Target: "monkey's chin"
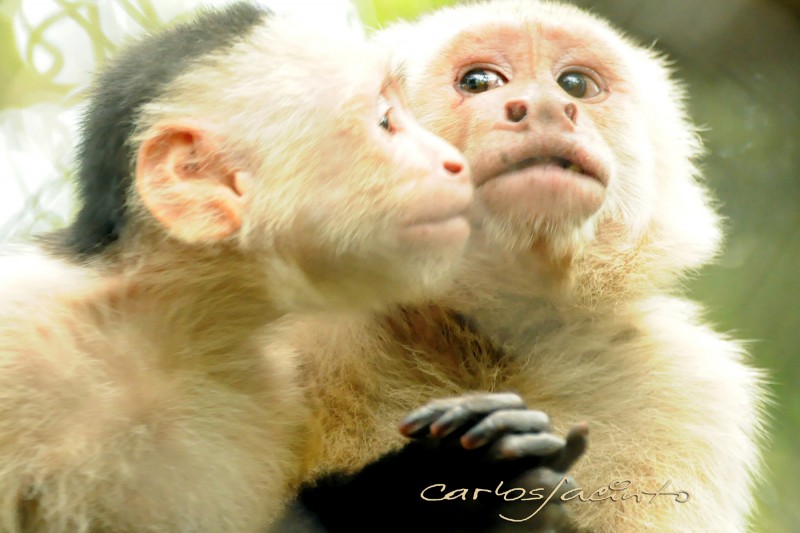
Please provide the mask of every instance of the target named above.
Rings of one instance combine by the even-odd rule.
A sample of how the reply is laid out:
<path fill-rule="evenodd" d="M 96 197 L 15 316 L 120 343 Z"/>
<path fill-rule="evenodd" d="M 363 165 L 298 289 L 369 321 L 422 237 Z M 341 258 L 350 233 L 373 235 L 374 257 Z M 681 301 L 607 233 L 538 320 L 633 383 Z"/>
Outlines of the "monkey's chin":
<path fill-rule="evenodd" d="M 557 226 L 561 225 L 580 226 L 600 209 L 606 197 L 606 186 L 597 178 L 562 168 L 558 165 L 547 164 L 533 166 L 499 175 L 481 184 L 476 191 L 477 197 L 490 213 L 520 220 L 539 221 L 548 226 Z"/>
<path fill-rule="evenodd" d="M 470 233 L 470 225 L 465 216 L 457 216 L 438 221 L 419 222 L 402 227 L 399 231 L 399 238 L 402 243 L 413 248 L 432 246 L 438 247 L 461 247 L 465 245 Z"/>

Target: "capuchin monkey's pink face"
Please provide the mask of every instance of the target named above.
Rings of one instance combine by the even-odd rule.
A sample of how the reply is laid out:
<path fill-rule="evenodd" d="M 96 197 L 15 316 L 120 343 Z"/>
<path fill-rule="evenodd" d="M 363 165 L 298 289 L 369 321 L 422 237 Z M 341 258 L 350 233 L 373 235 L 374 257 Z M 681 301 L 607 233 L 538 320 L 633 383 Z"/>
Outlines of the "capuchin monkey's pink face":
<path fill-rule="evenodd" d="M 426 84 L 411 88 L 412 106 L 419 110 L 423 122 L 463 151 L 472 167 L 480 223 L 497 223 L 504 235 L 513 228 L 525 236 L 569 233 L 582 227 L 601 210 L 616 172 L 615 157 L 601 129 L 615 113 L 617 72 L 603 48 L 585 46 L 585 37 L 544 25 L 491 23 L 475 27 L 454 37 L 428 66 Z"/>
<path fill-rule="evenodd" d="M 532 33 L 525 27 L 494 27 L 489 31 L 463 35 L 452 42 L 446 56 L 451 58 L 456 69 L 451 100 L 454 118 L 464 136 L 460 141 L 467 156 L 473 161 L 474 183 L 484 206 L 493 215 L 510 215 L 521 220 L 540 220 L 543 224 L 579 225 L 597 213 L 603 204 L 614 169 L 612 153 L 596 126 L 597 108 L 603 109 L 609 98 L 608 82 L 603 67 L 588 58 L 572 57 L 566 52 L 577 49 L 569 35 L 543 29 Z"/>
<path fill-rule="evenodd" d="M 667 209 L 689 209 L 691 216 L 703 217 L 705 227 L 712 227 L 702 193 L 696 187 L 691 160 L 698 148 L 692 129 L 685 120 L 679 91 L 657 54 L 634 45 L 602 21 L 571 6 L 533 2 L 503 1 L 441 10 L 413 24 L 402 24 L 384 31 L 378 38 L 394 49 L 396 67 L 404 74 L 410 107 L 422 124 L 463 151 L 471 167 L 476 196 L 470 218 L 475 230 L 504 247 L 519 250 L 541 245 L 560 256 L 573 254 L 606 233 L 621 249 L 641 242 L 656 217 L 675 218 Z M 675 228 L 677 239 L 692 238 L 685 227 Z"/>

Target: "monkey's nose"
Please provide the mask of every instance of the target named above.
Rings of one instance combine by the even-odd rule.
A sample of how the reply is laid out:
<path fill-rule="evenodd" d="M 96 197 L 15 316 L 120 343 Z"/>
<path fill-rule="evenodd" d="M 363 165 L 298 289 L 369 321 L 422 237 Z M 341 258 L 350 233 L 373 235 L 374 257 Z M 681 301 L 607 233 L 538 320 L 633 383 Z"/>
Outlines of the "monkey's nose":
<path fill-rule="evenodd" d="M 444 167 L 446 171 L 454 175 L 461 173 L 464 167 L 464 166 L 461 162 L 450 160 L 444 162 Z"/>
<path fill-rule="evenodd" d="M 528 113 L 528 108 L 527 104 L 523 101 L 519 100 L 514 100 L 516 101 L 511 101 L 506 104 L 506 116 L 509 121 L 516 123 L 520 122 L 525 119 Z"/>

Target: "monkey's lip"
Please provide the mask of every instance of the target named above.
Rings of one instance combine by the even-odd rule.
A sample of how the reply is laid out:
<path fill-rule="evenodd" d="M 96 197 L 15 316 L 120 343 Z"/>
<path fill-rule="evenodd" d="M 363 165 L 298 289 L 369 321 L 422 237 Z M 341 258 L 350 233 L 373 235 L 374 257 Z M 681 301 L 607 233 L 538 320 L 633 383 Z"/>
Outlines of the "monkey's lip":
<path fill-rule="evenodd" d="M 426 182 L 425 194 L 417 199 L 413 209 L 406 212 L 400 221 L 399 231 L 401 238 L 413 241 L 421 241 L 444 244 L 456 244 L 467 239 L 470 230 L 466 215 L 467 211 L 473 201 L 474 191 L 469 174 L 466 173 L 457 180 L 448 180 L 437 177 L 430 181 Z"/>
<path fill-rule="evenodd" d="M 465 216 L 460 214 L 448 217 L 417 221 L 404 225 L 400 230 L 400 237 L 414 242 L 421 241 L 425 241 L 441 245 L 450 243 L 457 244 L 465 242 L 470 232 L 470 225 Z"/>
<path fill-rule="evenodd" d="M 451 196 L 447 198 L 449 205 L 445 206 L 440 205 L 444 202 L 440 199 L 438 204 L 427 204 L 428 208 L 406 219 L 402 224 L 400 230 L 400 236 L 407 239 L 432 241 L 444 243 L 464 240 L 468 237 L 470 229 L 466 216 L 466 211 L 472 196 L 471 190 L 467 190 L 470 194 L 459 197 Z"/>
<path fill-rule="evenodd" d="M 402 224 L 403 228 L 408 229 L 423 227 L 434 227 L 438 225 L 447 225 L 459 220 L 466 221 L 466 211 L 469 204 L 465 202 L 455 202 L 449 208 L 439 209 L 434 212 L 431 210 L 408 219 Z"/>
<path fill-rule="evenodd" d="M 427 204 L 422 205 L 427 208 L 404 219 L 403 226 L 409 227 L 419 225 L 445 223 L 452 219 L 465 216 L 472 197 L 472 193 L 469 189 L 466 194 L 462 193 L 460 197 L 454 195 L 446 199 L 450 205 L 442 205 L 443 200 L 434 196 L 430 198 Z M 439 203 L 432 203 L 435 201 Z"/>
<path fill-rule="evenodd" d="M 412 212 L 407 212 L 400 222 L 403 227 L 408 227 L 445 224 L 454 219 L 464 218 L 474 196 L 473 187 L 467 174 L 461 181 L 454 183 L 443 182 L 437 179 L 430 182 L 426 194 L 417 201 L 415 208 Z"/>
<path fill-rule="evenodd" d="M 562 170 L 566 175 L 572 175 L 576 178 L 588 178 L 596 181 L 605 188 L 608 184 L 608 179 L 601 166 L 583 150 L 576 149 L 562 154 L 546 154 L 527 156 L 511 164 L 504 167 L 501 171 L 488 174 L 476 182 L 477 188 L 489 181 L 507 176 L 523 170 L 538 167 L 554 167 Z"/>

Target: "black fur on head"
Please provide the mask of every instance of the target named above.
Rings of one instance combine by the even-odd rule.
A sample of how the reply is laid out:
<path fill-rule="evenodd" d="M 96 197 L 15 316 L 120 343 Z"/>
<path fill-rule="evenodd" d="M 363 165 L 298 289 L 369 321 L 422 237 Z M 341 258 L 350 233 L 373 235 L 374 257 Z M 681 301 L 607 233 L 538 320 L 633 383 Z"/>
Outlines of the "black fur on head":
<path fill-rule="evenodd" d="M 79 198 L 79 212 L 73 223 L 62 234 L 62 243 L 69 253 L 84 257 L 96 254 L 118 239 L 125 225 L 127 192 L 131 182 L 131 169 L 134 155 L 128 142 L 135 129 L 141 107 L 159 96 L 166 85 L 187 69 L 202 56 L 231 45 L 270 14 L 265 8 L 242 2 L 217 10 L 201 12 L 194 20 L 145 38 L 122 51 L 102 72 L 96 81 L 82 124 L 82 137 L 77 150 L 77 179 Z"/>

